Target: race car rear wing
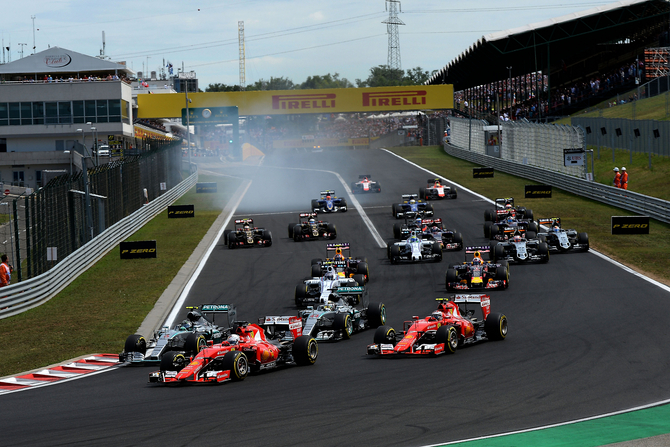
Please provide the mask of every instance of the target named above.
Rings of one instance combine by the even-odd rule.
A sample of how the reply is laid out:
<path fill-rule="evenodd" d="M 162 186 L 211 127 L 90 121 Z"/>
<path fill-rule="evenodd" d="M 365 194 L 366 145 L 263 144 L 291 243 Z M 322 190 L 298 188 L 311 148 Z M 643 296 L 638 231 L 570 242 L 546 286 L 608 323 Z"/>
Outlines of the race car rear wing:
<path fill-rule="evenodd" d="M 337 249 L 338 248 L 347 249 L 351 248 L 349 243 L 327 243 L 326 246 L 327 251 L 333 251 Z"/>
<path fill-rule="evenodd" d="M 204 315 L 212 314 L 211 319 L 212 323 L 215 323 L 215 318 L 216 314 L 226 314 L 228 322 L 228 327 L 232 327 L 233 322 L 236 321 L 237 313 L 235 305 L 231 304 L 204 304 L 199 307 L 200 312 Z M 191 307 L 194 309 L 198 309 L 198 307 Z M 187 309 L 192 309 L 188 307 L 187 307 Z"/>
<path fill-rule="evenodd" d="M 338 287 L 335 291 L 336 294 L 342 296 L 361 296 L 360 304 L 366 309 L 369 304 L 369 293 L 366 287 L 362 286 L 358 286 L 354 287 L 348 286 L 350 287 Z"/>
<path fill-rule="evenodd" d="M 441 218 L 437 218 L 435 219 L 422 219 L 422 224 L 424 224 L 429 225 L 434 223 L 439 224 L 443 223 Z"/>
<path fill-rule="evenodd" d="M 335 193 L 335 191 L 333 190 L 324 190 L 326 191 L 321 191 L 320 194 L 323 198 L 324 197 L 328 195 L 334 195 Z"/>
<path fill-rule="evenodd" d="M 468 254 L 473 254 L 476 252 L 482 252 L 487 253 L 491 251 L 491 248 L 488 246 L 467 246 L 469 247 L 465 247 L 465 253 Z"/>
<path fill-rule="evenodd" d="M 514 199 L 513 197 L 509 197 L 507 198 L 496 198 L 495 201 L 496 207 L 500 208 L 506 206 L 504 205 L 511 204 L 513 208 L 514 206 Z"/>
<path fill-rule="evenodd" d="M 300 317 L 296 316 L 267 316 L 258 318 L 258 325 L 262 327 L 266 333 L 266 337 L 274 340 L 279 332 L 284 332 L 289 331 L 294 340 L 298 337 L 302 335 L 302 321 Z M 285 333 L 283 337 L 287 337 Z"/>
<path fill-rule="evenodd" d="M 440 178 L 429 178 L 427 181 L 427 183 L 431 183 L 438 182 L 442 183 L 442 179 Z"/>
<path fill-rule="evenodd" d="M 371 176 L 372 175 L 366 174 L 364 175 L 360 175 L 358 176 L 359 180 L 362 179 L 367 178 L 369 180 Z"/>
<path fill-rule="evenodd" d="M 300 213 L 299 216 L 301 218 L 306 218 L 317 217 L 317 213 L 312 212 L 310 213 Z"/>
<path fill-rule="evenodd" d="M 406 200 L 417 199 L 418 199 L 418 194 L 402 194 L 402 199 Z"/>
<path fill-rule="evenodd" d="M 555 222 L 556 223 L 560 226 L 561 226 L 561 221 L 559 217 L 555 217 L 551 218 L 541 218 L 537 219 L 538 226 L 539 225 L 544 225 L 553 226 Z"/>
<path fill-rule="evenodd" d="M 235 220 L 235 224 L 244 224 L 248 223 L 249 224 L 253 224 L 253 219 L 249 218 L 245 218 L 243 219 L 239 219 Z"/>
<path fill-rule="evenodd" d="M 451 301 L 457 304 L 465 304 L 464 309 L 467 313 L 467 303 L 478 303 L 482 310 L 484 321 L 490 312 L 490 296 L 486 294 L 460 294 L 452 296 Z M 449 301 L 450 298 L 437 298 L 438 301 Z"/>

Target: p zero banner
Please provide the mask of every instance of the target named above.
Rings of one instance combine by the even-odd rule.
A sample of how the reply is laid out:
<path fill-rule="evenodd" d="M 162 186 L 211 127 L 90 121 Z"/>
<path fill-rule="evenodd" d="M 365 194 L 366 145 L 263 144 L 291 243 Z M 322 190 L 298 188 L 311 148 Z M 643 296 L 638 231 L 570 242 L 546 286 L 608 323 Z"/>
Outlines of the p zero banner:
<path fill-rule="evenodd" d="M 120 259 L 126 259 L 151 258 L 156 258 L 156 240 L 144 241 L 122 242 L 120 244 Z"/>
<path fill-rule="evenodd" d="M 611 234 L 649 234 L 649 216 L 611 216 Z"/>
<path fill-rule="evenodd" d="M 449 84 L 444 85 L 331 89 L 230 92 L 209 92 L 189 93 L 190 107 L 197 111 L 213 110 L 238 106 L 239 116 L 250 115 L 279 115 L 316 113 L 320 114 L 362 112 L 434 110 L 453 108 L 453 86 Z M 181 118 L 185 101 L 182 93 L 155 95 L 138 95 L 138 118 Z"/>
<path fill-rule="evenodd" d="M 194 205 L 172 205 L 168 207 L 168 218 L 183 218 L 194 217 Z"/>
<path fill-rule="evenodd" d="M 490 178 L 494 177 L 494 168 L 484 167 L 482 168 L 473 168 L 473 178 Z"/>
<path fill-rule="evenodd" d="M 196 183 L 196 193 L 216 193 L 217 191 L 217 183 L 213 182 L 198 182 L 200 183 Z"/>
<path fill-rule="evenodd" d="M 525 198 L 551 198 L 552 194 L 552 186 L 548 185 L 525 185 Z"/>

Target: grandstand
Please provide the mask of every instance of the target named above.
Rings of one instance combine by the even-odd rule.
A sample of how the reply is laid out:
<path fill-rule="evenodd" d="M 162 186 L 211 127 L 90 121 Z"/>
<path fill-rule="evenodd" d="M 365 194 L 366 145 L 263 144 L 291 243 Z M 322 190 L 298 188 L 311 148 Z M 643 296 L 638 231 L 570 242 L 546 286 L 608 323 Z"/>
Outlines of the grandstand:
<path fill-rule="evenodd" d="M 641 80 L 646 50 L 659 47 L 667 41 L 670 22 L 670 3 L 666 0 L 625 0 L 546 21 L 484 36 L 463 53 L 436 73 L 426 84 L 453 84 L 456 95 L 456 108 L 473 115 L 495 121 L 501 116 L 543 120 L 572 113 L 632 88 Z M 464 110 L 466 101 L 469 109 Z"/>

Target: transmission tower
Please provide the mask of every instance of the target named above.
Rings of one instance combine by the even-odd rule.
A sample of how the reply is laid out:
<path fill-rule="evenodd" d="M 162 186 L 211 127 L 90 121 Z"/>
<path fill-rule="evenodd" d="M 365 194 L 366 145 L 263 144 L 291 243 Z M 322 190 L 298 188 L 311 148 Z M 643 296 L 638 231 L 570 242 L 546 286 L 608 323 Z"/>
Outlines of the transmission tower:
<path fill-rule="evenodd" d="M 387 65 L 392 69 L 401 69 L 401 60 L 399 40 L 398 25 L 406 25 L 398 17 L 397 15 L 400 10 L 400 0 L 386 0 L 386 8 L 389 13 L 389 18 L 381 23 L 387 24 L 388 44 L 388 52 Z"/>
<path fill-rule="evenodd" d="M 245 85 L 246 81 L 245 76 L 245 49 L 244 26 L 244 21 L 238 21 L 238 31 L 239 53 L 239 82 L 241 90 L 245 90 Z"/>

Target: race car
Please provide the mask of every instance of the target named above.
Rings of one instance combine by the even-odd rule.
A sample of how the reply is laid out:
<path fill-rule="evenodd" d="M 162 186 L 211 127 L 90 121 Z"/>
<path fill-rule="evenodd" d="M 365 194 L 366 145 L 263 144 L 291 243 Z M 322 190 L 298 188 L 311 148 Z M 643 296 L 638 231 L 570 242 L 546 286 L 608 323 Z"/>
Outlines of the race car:
<path fill-rule="evenodd" d="M 424 217 L 428 217 L 433 216 L 434 212 L 432 205 L 426 203 L 418 199 L 418 195 L 414 194 L 402 194 L 403 203 L 392 204 L 392 214 L 396 219 L 403 218 L 408 213 L 412 213 L 411 216 L 418 215 Z"/>
<path fill-rule="evenodd" d="M 351 190 L 353 194 L 359 193 L 363 193 L 372 192 L 379 193 L 381 192 L 381 188 L 378 182 L 370 180 L 371 175 L 368 174 L 364 175 L 359 175 L 358 182 L 351 182 Z"/>
<path fill-rule="evenodd" d="M 490 247 L 478 246 L 465 247 L 465 261 L 461 264 L 455 264 L 448 268 L 446 272 L 445 286 L 448 291 L 457 290 L 484 289 L 488 290 L 493 289 L 506 289 L 509 285 L 509 263 L 505 260 L 495 263 L 482 260 L 481 253 L 490 253 Z M 468 255 L 473 255 L 472 260 L 468 261 Z"/>
<path fill-rule="evenodd" d="M 526 236 L 526 238 L 531 239 L 535 238 L 537 234 L 538 228 L 537 224 L 530 220 L 519 220 L 509 215 L 508 217 L 495 223 L 490 221 L 485 221 L 484 226 L 484 232 L 485 236 L 492 240 L 503 241 L 507 241 L 518 232 Z"/>
<path fill-rule="evenodd" d="M 360 287 L 342 287 L 330 294 L 328 302 L 318 305 L 315 309 L 310 306 L 305 310 L 299 311 L 303 324 L 303 334 L 312 336 L 318 341 L 336 341 L 350 338 L 353 333 L 361 331 L 371 327 L 376 328 L 386 323 L 386 309 L 383 303 L 370 303 L 367 292 L 364 288 Z"/>
<path fill-rule="evenodd" d="M 404 225 L 394 224 L 394 237 L 398 240 L 404 240 L 408 238 L 412 230 L 419 231 L 423 240 L 433 240 L 439 242 L 443 250 L 462 250 L 463 246 L 463 241 L 462 234 L 456 230 L 444 228 L 443 223 L 441 218 L 431 219 L 424 219 L 418 218 L 411 220 L 407 219 Z"/>
<path fill-rule="evenodd" d="M 297 242 L 305 239 L 310 240 L 316 240 L 320 238 L 327 239 L 335 239 L 337 235 L 337 231 L 335 225 L 327 222 L 316 220 L 317 214 L 313 212 L 309 213 L 299 213 L 299 223 L 290 223 L 288 226 L 288 236 Z"/>
<path fill-rule="evenodd" d="M 490 308 L 490 296 L 482 294 L 476 295 L 456 295 L 450 298 L 436 298 L 440 303 L 435 311 L 431 315 L 421 319 L 415 315 L 411 321 L 405 321 L 403 325 L 403 332 L 399 335 L 390 326 L 379 326 L 374 335 L 374 343 L 367 346 L 367 354 L 380 356 L 427 355 L 434 356 L 445 354 L 453 354 L 457 348 L 489 340 L 504 340 L 508 332 L 508 322 L 506 316 L 501 313 L 491 313 Z"/>
<path fill-rule="evenodd" d="M 166 326 L 155 332 L 148 342 L 143 336 L 138 334 L 130 335 L 126 340 L 123 352 L 119 353 L 119 361 L 137 364 L 144 363 L 159 363 L 164 353 L 173 351 L 189 355 L 199 352 L 208 342 L 219 343 L 228 336 L 237 314 L 235 306 L 231 304 L 204 304 L 198 307 L 186 307 L 189 311 L 186 319 L 175 325 L 172 329 Z M 215 324 L 217 314 L 225 316 L 222 326 Z"/>
<path fill-rule="evenodd" d="M 294 298 L 296 306 L 301 307 L 311 305 L 326 304 L 330 299 L 330 295 L 342 287 L 352 288 L 362 286 L 365 291 L 365 277 L 361 274 L 357 274 L 350 278 L 343 275 L 340 276 L 333 265 L 328 265 L 323 276 L 306 279 L 296 286 Z M 362 300 L 362 291 L 359 295 L 359 300 Z"/>
<path fill-rule="evenodd" d="M 311 208 L 314 213 L 347 212 L 347 203 L 345 198 L 339 198 L 334 195 L 336 191 L 332 190 L 327 190 L 320 193 L 321 197 L 318 199 L 313 199 L 311 202 Z"/>
<path fill-rule="evenodd" d="M 519 231 L 513 236 L 506 241 L 497 243 L 492 245 L 492 257 L 495 262 L 505 260 L 511 263 L 519 263 L 538 262 L 545 263 L 549 261 L 549 248 L 547 242 L 540 239 L 529 239 Z M 526 235 L 533 233 L 529 231 Z"/>
<path fill-rule="evenodd" d="M 224 240 L 229 249 L 232 249 L 240 247 L 268 247 L 272 245 L 272 235 L 270 231 L 263 228 L 253 227 L 253 219 L 249 218 L 235 220 L 235 225 L 233 230 L 224 230 Z"/>
<path fill-rule="evenodd" d="M 496 208 L 492 210 L 490 209 L 485 210 L 484 216 L 486 222 L 491 222 L 495 223 L 500 222 L 511 216 L 517 220 L 524 220 L 533 221 L 533 211 L 521 206 L 514 206 L 514 197 L 509 197 L 507 198 L 497 198 L 495 201 Z"/>
<path fill-rule="evenodd" d="M 396 264 L 403 261 L 417 262 L 422 261 L 431 261 L 440 262 L 442 259 L 442 251 L 441 242 L 434 240 L 425 240 L 421 239 L 421 234 L 415 230 L 410 233 L 410 237 L 404 241 L 396 242 L 387 246 L 387 256 L 392 264 Z"/>
<path fill-rule="evenodd" d="M 439 178 L 431 178 L 427 180 L 427 186 L 419 189 L 419 198 L 425 200 L 452 199 L 457 199 L 457 191 L 456 187 L 445 186 Z"/>
<path fill-rule="evenodd" d="M 366 284 L 369 280 L 369 266 L 366 258 L 355 258 L 350 255 L 350 243 L 331 243 L 326 245 L 326 259 L 312 259 L 311 264 L 311 275 L 313 278 L 323 276 L 329 266 L 333 267 L 339 277 L 355 278 L 358 281 L 364 280 Z M 362 275 L 362 278 L 356 275 Z"/>
<path fill-rule="evenodd" d="M 589 240 L 587 232 L 578 232 L 574 229 L 562 230 L 560 218 L 556 217 L 553 218 L 541 218 L 537 221 L 539 225 L 544 225 L 550 228 L 548 232 L 542 232 L 538 233 L 538 238 L 546 241 L 551 251 L 563 252 L 570 251 L 589 251 Z"/>
<path fill-rule="evenodd" d="M 298 365 L 303 366 L 315 364 L 318 356 L 318 344 L 313 337 L 302 335 L 301 319 L 297 316 L 283 317 L 268 316 L 261 319 L 260 324 L 250 324 L 246 322 L 235 322 L 235 331 L 226 340 L 217 344 L 209 344 L 196 355 L 189 356 L 176 352 L 167 352 L 161 357 L 160 370 L 150 373 L 148 382 L 173 384 L 182 383 L 219 383 L 229 381 L 241 381 L 251 372 L 272 369 L 288 365 Z"/>

